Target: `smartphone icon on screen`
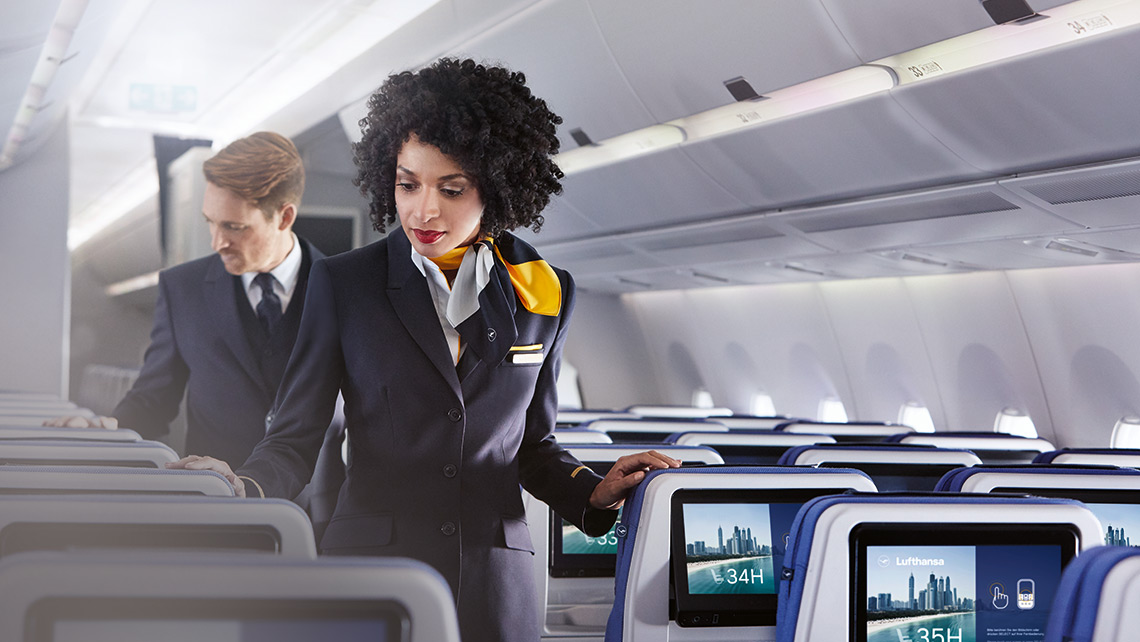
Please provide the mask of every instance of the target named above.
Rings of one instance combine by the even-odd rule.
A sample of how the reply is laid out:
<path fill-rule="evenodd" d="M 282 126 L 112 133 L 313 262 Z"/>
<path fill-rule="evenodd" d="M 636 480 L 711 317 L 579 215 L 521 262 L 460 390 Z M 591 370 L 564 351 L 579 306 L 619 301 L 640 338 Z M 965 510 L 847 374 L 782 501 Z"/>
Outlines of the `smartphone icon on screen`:
<path fill-rule="evenodd" d="M 1035 602 L 1035 582 L 1031 579 L 1020 579 L 1017 584 L 1017 604 L 1019 609 L 1024 610 L 1029 610 L 1034 608 Z"/>

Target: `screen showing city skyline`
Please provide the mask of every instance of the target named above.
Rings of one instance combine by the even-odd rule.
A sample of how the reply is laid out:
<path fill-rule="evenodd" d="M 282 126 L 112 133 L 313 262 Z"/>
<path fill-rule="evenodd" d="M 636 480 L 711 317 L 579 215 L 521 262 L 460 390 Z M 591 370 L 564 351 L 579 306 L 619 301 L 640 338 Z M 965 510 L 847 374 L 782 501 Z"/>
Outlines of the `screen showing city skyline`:
<path fill-rule="evenodd" d="M 1140 504 L 1092 503 L 1086 503 L 1087 507 L 1096 515 L 1103 528 L 1104 544 L 1111 546 L 1140 546 Z"/>
<path fill-rule="evenodd" d="M 758 593 L 775 594 L 777 585 L 773 561 L 771 517 L 768 504 L 688 504 L 683 507 L 687 580 L 689 594 Z"/>
<path fill-rule="evenodd" d="M 617 541 L 616 530 L 621 520 L 621 509 L 619 508 L 618 517 L 613 527 L 604 535 L 597 537 L 591 537 L 587 535 L 565 519 L 561 519 L 561 552 L 565 555 L 593 555 L 597 554 L 610 555 L 616 555 L 617 549 Z"/>
<path fill-rule="evenodd" d="M 939 639 L 956 642 L 1005 642 L 1015 631 L 1018 641 L 1039 642 L 1044 639 L 1044 628 L 1060 576 L 1062 564 L 1062 547 L 1053 545 L 985 545 L 971 546 L 949 545 L 867 545 L 864 553 L 865 583 L 864 603 L 866 642 L 900 642 Z"/>

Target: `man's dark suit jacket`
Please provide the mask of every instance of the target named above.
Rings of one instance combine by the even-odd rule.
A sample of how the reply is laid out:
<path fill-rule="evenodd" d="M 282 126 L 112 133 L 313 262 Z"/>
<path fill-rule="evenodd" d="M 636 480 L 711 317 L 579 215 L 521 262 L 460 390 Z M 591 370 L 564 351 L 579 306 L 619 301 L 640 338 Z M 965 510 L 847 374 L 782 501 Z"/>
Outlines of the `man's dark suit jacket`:
<path fill-rule="evenodd" d="M 509 346 L 541 346 L 542 363 L 487 362 L 468 345 L 458 365 L 453 362 L 425 278 L 412 263 L 410 243 L 399 228 L 381 242 L 314 263 L 299 336 L 279 393 L 275 421 L 242 470 L 272 496 L 289 497 L 307 480 L 339 390 L 344 398 L 349 444 L 348 477 L 321 545 L 325 554 L 407 556 L 431 563 L 449 582 L 456 598 L 463 640 L 536 641 L 539 636 L 533 574 L 533 555 L 519 485 L 587 532 L 600 536 L 611 527 L 617 512 L 589 510 L 588 499 L 600 479 L 557 445 L 552 435 L 556 414 L 556 381 L 574 299 L 574 283 L 566 272 L 557 269 L 564 299 L 559 316 L 534 315 L 521 306 L 494 334 L 505 355 Z"/>
<path fill-rule="evenodd" d="M 238 276 L 227 274 L 217 253 L 161 271 L 151 340 L 137 382 L 112 412 L 122 427 L 133 429 L 149 439 L 168 433 L 170 422 L 177 416 L 184 391 L 187 397 L 187 453 L 213 456 L 238 467 L 265 435 L 268 413 L 274 400 L 282 373 L 295 339 L 312 263 L 324 255 L 307 241 L 300 239 L 303 257 L 297 285 L 278 330 L 272 340 L 254 333 L 261 331 Z"/>

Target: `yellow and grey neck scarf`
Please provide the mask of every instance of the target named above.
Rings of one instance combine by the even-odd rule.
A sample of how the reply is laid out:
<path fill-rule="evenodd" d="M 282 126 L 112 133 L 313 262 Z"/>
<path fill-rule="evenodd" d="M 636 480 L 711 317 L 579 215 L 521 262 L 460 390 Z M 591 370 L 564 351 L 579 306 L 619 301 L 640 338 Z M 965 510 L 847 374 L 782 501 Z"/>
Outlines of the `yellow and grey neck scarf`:
<path fill-rule="evenodd" d="M 438 258 L 431 259 L 442 270 L 458 270 L 451 288 L 446 314 L 449 323 L 457 329 L 465 345 L 474 350 L 481 359 L 496 365 L 504 359 L 517 338 L 514 316 L 519 303 L 530 313 L 555 317 L 561 312 L 562 294 L 559 278 L 550 265 L 543 260 L 531 246 L 509 234 L 505 234 L 498 244 L 488 238 L 454 250 Z"/>

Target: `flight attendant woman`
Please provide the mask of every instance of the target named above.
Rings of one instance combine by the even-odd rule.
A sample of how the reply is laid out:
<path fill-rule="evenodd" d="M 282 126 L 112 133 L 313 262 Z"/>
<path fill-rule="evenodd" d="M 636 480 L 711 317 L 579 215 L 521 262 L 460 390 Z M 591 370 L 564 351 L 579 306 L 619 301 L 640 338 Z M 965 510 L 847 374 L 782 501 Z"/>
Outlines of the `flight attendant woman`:
<path fill-rule="evenodd" d="M 464 641 L 538 641 L 531 547 L 519 484 L 590 535 L 604 535 L 616 518 L 616 508 L 649 469 L 676 466 L 680 463 L 652 451 L 622 459 L 603 480 L 559 447 L 552 436 L 557 406 L 556 381 L 575 296 L 570 275 L 543 262 L 534 249 L 508 232 L 523 225 L 538 230 L 551 193 L 559 193 L 561 172 L 550 157 L 559 149 L 554 127 L 562 121 L 526 87 L 523 74 L 446 58 L 418 72 L 392 75 L 370 100 L 361 142 L 354 146 L 360 190 L 370 198 L 372 222 L 379 231 L 398 221 L 400 226 L 378 243 L 313 264 L 299 335 L 283 381 L 270 431 L 236 475 L 217 459 L 188 457 L 178 465 L 222 471 L 242 493 L 291 498 L 308 481 L 339 391 L 343 393 L 349 448 L 348 477 L 321 545 L 324 554 L 410 556 L 430 563 L 446 578 L 454 592 Z"/>

